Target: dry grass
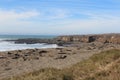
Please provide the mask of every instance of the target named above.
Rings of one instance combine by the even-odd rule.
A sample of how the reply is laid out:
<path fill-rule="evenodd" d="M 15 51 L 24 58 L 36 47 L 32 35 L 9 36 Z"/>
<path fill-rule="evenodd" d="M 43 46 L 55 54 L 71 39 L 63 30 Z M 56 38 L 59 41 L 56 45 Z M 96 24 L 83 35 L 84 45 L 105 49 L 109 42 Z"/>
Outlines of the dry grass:
<path fill-rule="evenodd" d="M 110 50 L 102 52 L 98 54 L 96 54 L 91 57 L 90 58 L 79 63 L 70 67 L 70 68 L 60 70 L 52 68 L 42 69 L 41 70 L 32 72 L 25 75 L 22 75 L 17 77 L 13 77 L 8 79 L 3 79 L 6 80 L 120 80 L 120 50 L 114 49 L 115 50 Z"/>

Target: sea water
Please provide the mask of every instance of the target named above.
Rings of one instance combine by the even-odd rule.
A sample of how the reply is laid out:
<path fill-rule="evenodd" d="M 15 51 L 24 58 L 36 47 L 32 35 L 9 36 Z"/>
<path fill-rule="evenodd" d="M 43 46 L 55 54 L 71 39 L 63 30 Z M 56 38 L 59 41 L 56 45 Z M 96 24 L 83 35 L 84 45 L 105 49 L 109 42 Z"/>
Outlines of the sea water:
<path fill-rule="evenodd" d="M 22 44 L 24 43 L 20 44 L 15 44 L 13 40 L 13 42 L 7 41 L 5 40 L 11 40 L 20 39 L 31 38 L 35 38 L 40 39 L 38 38 L 43 39 L 48 39 L 56 37 L 57 36 L 53 36 L 49 35 L 51 36 L 47 35 L 43 36 L 45 35 L 0 35 L 0 51 L 6 51 L 17 50 L 28 49 L 41 48 L 55 48 L 58 46 L 55 44 L 49 44 L 43 43 L 29 44 L 24 44 L 26 43 Z"/>

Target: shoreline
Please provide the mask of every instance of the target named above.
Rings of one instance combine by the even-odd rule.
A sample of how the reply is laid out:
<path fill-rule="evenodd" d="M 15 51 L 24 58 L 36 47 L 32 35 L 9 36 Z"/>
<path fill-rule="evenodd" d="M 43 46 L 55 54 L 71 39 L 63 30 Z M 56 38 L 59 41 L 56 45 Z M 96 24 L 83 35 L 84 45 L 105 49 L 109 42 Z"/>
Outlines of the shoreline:
<path fill-rule="evenodd" d="M 20 75 L 24 73 L 28 73 L 34 71 L 45 68 L 54 68 L 59 69 L 68 68 L 73 65 L 85 59 L 87 59 L 93 55 L 94 54 L 98 53 L 102 51 L 113 49 L 120 49 L 120 45 L 118 44 L 113 44 L 111 43 L 107 44 L 99 43 L 93 42 L 95 43 L 83 43 L 72 46 L 61 48 L 57 48 L 41 49 L 34 49 L 18 50 L 12 51 L 0 52 L 0 70 L 0 79 L 5 78 L 10 78 L 8 77 L 16 76 Z"/>
<path fill-rule="evenodd" d="M 38 49 L 39 48 L 32 49 L 16 50 L 10 51 L 0 52 L 0 80 L 4 78 L 9 78 L 11 77 L 20 75 L 46 68 L 51 68 L 62 69 L 71 67 L 71 66 L 80 62 L 91 57 L 93 55 L 99 53 L 103 51 L 114 49 L 120 49 L 120 41 L 119 37 L 120 35 L 112 34 L 113 35 L 109 34 L 110 35 L 93 35 L 87 36 L 89 35 L 83 36 L 62 36 L 52 39 L 21 39 L 15 40 L 15 43 L 24 43 L 28 44 L 41 43 L 45 42 L 49 44 L 54 43 L 58 45 L 58 46 L 62 46 L 62 48 L 56 48 Z M 12 41 L 14 40 L 9 40 Z M 83 41 L 85 42 L 82 42 Z"/>

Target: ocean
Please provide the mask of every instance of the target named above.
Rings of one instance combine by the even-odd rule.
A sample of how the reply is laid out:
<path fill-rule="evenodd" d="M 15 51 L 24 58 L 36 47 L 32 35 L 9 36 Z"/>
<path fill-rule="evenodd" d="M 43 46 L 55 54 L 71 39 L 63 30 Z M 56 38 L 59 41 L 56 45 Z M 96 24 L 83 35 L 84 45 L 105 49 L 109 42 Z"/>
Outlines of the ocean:
<path fill-rule="evenodd" d="M 57 36 L 45 35 L 0 35 L 0 51 L 7 51 L 16 50 L 29 49 L 40 48 L 38 49 L 45 48 L 55 48 L 58 46 L 55 44 L 47 44 L 43 43 L 29 44 L 24 44 L 26 43 L 22 44 L 15 44 L 14 42 L 4 41 L 7 40 L 11 40 L 20 39 L 31 38 L 35 38 L 40 39 L 38 38 L 43 39 L 48 39 L 56 37 Z"/>

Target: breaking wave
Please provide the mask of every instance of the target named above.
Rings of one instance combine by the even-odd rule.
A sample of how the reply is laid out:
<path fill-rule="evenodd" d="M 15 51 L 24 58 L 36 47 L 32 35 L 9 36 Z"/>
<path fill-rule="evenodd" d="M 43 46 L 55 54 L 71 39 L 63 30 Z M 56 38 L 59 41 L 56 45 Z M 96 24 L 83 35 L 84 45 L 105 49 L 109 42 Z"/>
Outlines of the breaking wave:
<path fill-rule="evenodd" d="M 0 51 L 6 51 L 17 50 L 28 49 L 41 48 L 54 48 L 59 47 L 55 44 L 47 44 L 43 43 L 31 44 L 24 44 L 26 43 L 22 44 L 16 44 L 13 42 L 4 41 L 3 39 L 0 39 Z"/>

